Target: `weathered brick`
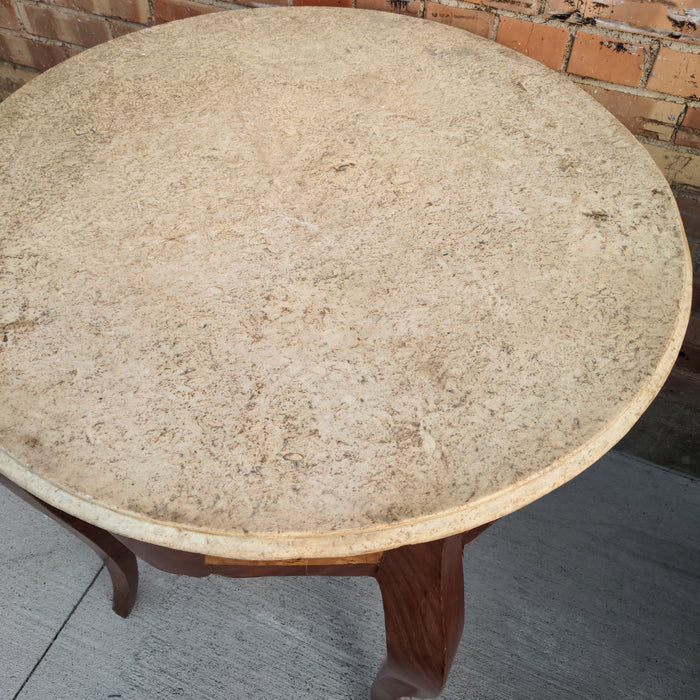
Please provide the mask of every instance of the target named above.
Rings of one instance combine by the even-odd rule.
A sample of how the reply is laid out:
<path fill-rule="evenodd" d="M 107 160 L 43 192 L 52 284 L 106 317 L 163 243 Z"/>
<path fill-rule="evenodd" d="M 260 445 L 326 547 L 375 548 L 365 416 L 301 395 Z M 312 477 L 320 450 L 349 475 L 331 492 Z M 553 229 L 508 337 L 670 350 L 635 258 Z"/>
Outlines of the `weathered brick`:
<path fill-rule="evenodd" d="M 693 153 L 689 153 L 674 151 L 659 145 L 647 143 L 644 145 L 669 182 L 681 185 L 692 185 L 696 187 L 700 187 L 700 155 Z"/>
<path fill-rule="evenodd" d="M 689 107 L 683 119 L 682 126 L 696 129 L 700 130 L 700 108 L 693 107 Z"/>
<path fill-rule="evenodd" d="M 656 59 L 647 83 L 647 88 L 661 92 L 700 99 L 700 54 L 682 52 L 662 47 Z"/>
<path fill-rule="evenodd" d="M 52 3 L 67 8 L 89 12 L 110 17 L 114 17 L 142 24 L 148 24 L 150 15 L 148 0 L 51 0 Z"/>
<path fill-rule="evenodd" d="M 433 2 L 425 2 L 425 18 L 429 20 L 443 23 L 463 29 L 472 33 L 486 38 L 490 37 L 495 19 L 495 14 L 469 8 L 455 8 L 443 5 Z"/>
<path fill-rule="evenodd" d="M 231 4 L 233 9 L 240 9 L 246 7 L 255 8 L 264 7 L 269 5 L 282 6 L 288 6 L 290 3 L 286 0 L 222 0 Z"/>
<path fill-rule="evenodd" d="M 293 6 L 310 6 L 333 7 L 341 7 L 348 8 L 352 7 L 352 0 L 293 0 Z"/>
<path fill-rule="evenodd" d="M 547 15 L 579 23 L 591 23 L 601 27 L 625 30 L 637 30 L 641 33 L 687 39 L 700 38 L 700 14 L 696 0 L 653 0 L 549 0 L 547 7 Z"/>
<path fill-rule="evenodd" d="M 653 98 L 630 94 L 591 85 L 580 85 L 592 96 L 626 126 L 629 130 L 635 134 L 668 141 L 671 139 L 676 122 L 680 115 L 683 105 Z"/>
<path fill-rule="evenodd" d="M 385 11 L 416 16 L 419 16 L 421 11 L 421 4 L 419 0 L 356 0 L 356 7 L 359 9 L 364 9 Z"/>
<path fill-rule="evenodd" d="M 538 14 L 540 4 L 539 0 L 469 0 L 474 4 L 492 8 L 510 11 L 528 15 L 534 15 Z"/>
<path fill-rule="evenodd" d="M 615 40 L 584 32 L 579 32 L 575 38 L 568 64 L 567 72 L 629 86 L 636 86 L 640 80 L 647 50 L 645 46 Z"/>
<path fill-rule="evenodd" d="M 0 27 L 11 29 L 20 29 L 20 24 L 16 12 L 11 0 L 0 0 Z"/>
<path fill-rule="evenodd" d="M 479 4 L 497 9 L 505 10 L 530 15 L 534 15 L 538 13 L 540 4 L 539 0 L 475 0 L 475 4 Z"/>
<path fill-rule="evenodd" d="M 679 145 L 688 146 L 700 149 L 700 109 L 696 108 L 688 108 L 685 116 L 676 136 L 675 142 Z"/>
<path fill-rule="evenodd" d="M 200 3 L 189 0 L 153 0 L 153 6 L 156 24 L 159 24 L 207 13 L 222 11 L 222 7 L 213 6 Z"/>
<path fill-rule="evenodd" d="M 571 15 L 576 12 L 584 0 L 548 0 L 546 8 L 546 14 L 550 16 L 554 16 L 561 19 L 566 19 Z"/>
<path fill-rule="evenodd" d="M 677 164 L 674 168 L 673 173 L 673 182 L 680 184 L 692 185 L 696 187 L 700 186 L 700 155 L 691 153 L 688 153 L 679 158 Z"/>
<path fill-rule="evenodd" d="M 698 36 L 697 30 L 699 21 L 697 0 L 673 0 L 673 4 L 665 0 L 587 0 L 587 15 L 598 18 L 600 24 L 602 20 L 608 20 L 645 29 L 655 29 Z"/>
<path fill-rule="evenodd" d="M 24 25 L 28 32 L 35 35 L 59 40 L 85 47 L 90 47 L 105 42 L 111 38 L 108 25 L 104 19 L 80 14 L 70 13 L 51 6 L 27 5 L 20 5 L 20 12 Z"/>
<path fill-rule="evenodd" d="M 504 45 L 536 60 L 553 69 L 560 69 L 569 37 L 568 31 L 559 27 L 537 24 L 503 16 L 499 20 L 496 41 Z"/>
<path fill-rule="evenodd" d="M 15 66 L 0 64 L 0 91 L 9 94 L 13 92 L 26 83 L 38 74 L 39 72 Z"/>
<path fill-rule="evenodd" d="M 136 24 L 113 19 L 108 19 L 108 23 L 112 37 L 116 38 L 142 29 L 145 25 Z"/>
<path fill-rule="evenodd" d="M 8 62 L 39 69 L 45 70 L 69 57 L 68 51 L 63 47 L 46 44 L 42 42 L 14 35 L 0 33 L 0 59 Z"/>

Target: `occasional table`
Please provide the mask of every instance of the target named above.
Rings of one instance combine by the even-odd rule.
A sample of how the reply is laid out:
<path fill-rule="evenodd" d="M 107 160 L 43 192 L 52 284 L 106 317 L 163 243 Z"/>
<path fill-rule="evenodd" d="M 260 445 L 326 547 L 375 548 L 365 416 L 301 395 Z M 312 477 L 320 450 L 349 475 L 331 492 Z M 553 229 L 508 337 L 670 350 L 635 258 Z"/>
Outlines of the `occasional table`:
<path fill-rule="evenodd" d="M 646 152 L 614 118 L 564 77 L 502 47 L 445 26 L 371 11 L 287 7 L 208 15 L 139 32 L 91 49 L 39 76 L 0 105 L 0 342 L 0 468 L 3 483 L 83 537 L 106 560 L 113 580 L 115 612 L 126 616 L 137 592 L 136 555 L 167 571 L 196 575 L 369 575 L 380 583 L 386 620 L 387 658 L 372 687 L 373 700 L 439 694 L 460 639 L 463 617 L 462 546 L 494 521 L 556 488 L 589 466 L 624 435 L 659 390 L 676 357 L 689 312 L 691 271 L 687 247 L 670 189 Z"/>

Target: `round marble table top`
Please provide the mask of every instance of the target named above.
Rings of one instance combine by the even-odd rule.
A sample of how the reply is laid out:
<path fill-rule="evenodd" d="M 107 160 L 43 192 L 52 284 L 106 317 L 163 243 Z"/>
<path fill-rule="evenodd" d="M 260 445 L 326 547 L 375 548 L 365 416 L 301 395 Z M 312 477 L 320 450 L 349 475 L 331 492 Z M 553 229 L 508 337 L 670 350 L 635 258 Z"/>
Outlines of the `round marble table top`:
<path fill-rule="evenodd" d="M 113 532 L 185 550 L 246 559 L 344 556 L 435 539 L 491 521 L 536 499 L 581 472 L 621 438 L 653 398 L 670 370 L 683 335 L 690 302 L 690 258 L 671 192 L 647 153 L 619 123 L 568 79 L 493 43 L 435 23 L 367 11 L 301 8 L 242 11 L 209 15 L 142 31 L 87 51 L 41 75 L 0 105 L 0 234 L 2 245 L 0 304 L 0 468 L 7 477 L 51 504 Z"/>

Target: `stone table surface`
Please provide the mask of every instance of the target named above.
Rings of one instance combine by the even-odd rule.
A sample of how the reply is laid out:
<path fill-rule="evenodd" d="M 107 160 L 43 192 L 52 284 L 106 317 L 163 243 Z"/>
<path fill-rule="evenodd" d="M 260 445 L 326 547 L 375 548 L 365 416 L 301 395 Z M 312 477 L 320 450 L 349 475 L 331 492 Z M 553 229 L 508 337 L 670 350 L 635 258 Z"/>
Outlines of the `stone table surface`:
<path fill-rule="evenodd" d="M 47 502 L 113 532 L 185 550 L 232 557 L 266 559 L 353 555 L 442 537 L 506 515 L 571 479 L 617 442 L 648 405 L 669 372 L 683 336 L 690 303 L 690 268 L 687 247 L 670 189 L 646 152 L 612 116 L 564 77 L 498 45 L 438 24 L 369 11 L 298 8 L 254 10 L 208 15 L 138 32 L 86 51 L 33 80 L 0 105 L 0 445 L 0 472 Z"/>

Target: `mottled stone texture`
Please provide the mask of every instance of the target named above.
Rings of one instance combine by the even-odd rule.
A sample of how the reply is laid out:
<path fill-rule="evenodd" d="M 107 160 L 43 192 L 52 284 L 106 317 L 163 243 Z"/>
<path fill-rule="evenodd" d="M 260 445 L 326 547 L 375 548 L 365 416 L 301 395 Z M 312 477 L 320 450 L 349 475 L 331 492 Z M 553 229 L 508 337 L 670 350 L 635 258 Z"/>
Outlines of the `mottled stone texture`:
<path fill-rule="evenodd" d="M 209 15 L 134 34 L 96 48 L 34 80 L 0 106 L 0 193 L 3 252 L 0 442 L 16 459 L 2 457 L 1 470 L 43 499 L 123 534 L 224 556 L 264 558 L 353 554 L 446 535 L 512 511 L 573 477 L 618 440 L 650 401 L 669 371 L 683 335 L 690 301 L 690 260 L 671 194 L 661 174 L 629 132 L 569 80 L 507 49 L 435 23 L 349 10 L 297 8 Z"/>
<path fill-rule="evenodd" d="M 472 0 L 441 0 L 437 2 L 412 0 L 234 0 L 61 0 L 0 0 L 0 101 L 36 74 L 88 47 L 150 26 L 211 12 L 248 7 L 317 5 L 383 11 L 413 16 L 450 25 L 500 43 L 569 76 L 595 97 L 645 144 L 675 190 L 679 202 L 693 197 L 700 207 L 700 144 L 695 132 L 687 127 L 687 116 L 700 108 L 698 80 L 700 73 L 700 8 L 697 0 L 605 0 Z M 681 356 L 692 358 L 692 366 L 700 365 L 700 346 L 687 337 Z M 700 247 L 700 229 L 686 229 L 691 247 Z M 686 376 L 696 392 L 700 377 L 695 371 Z M 696 278 L 696 296 L 700 305 L 700 279 Z M 693 323 L 700 324 L 700 311 L 694 312 Z M 686 363 L 677 370 L 687 371 Z"/>

